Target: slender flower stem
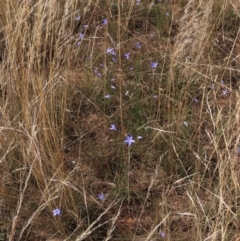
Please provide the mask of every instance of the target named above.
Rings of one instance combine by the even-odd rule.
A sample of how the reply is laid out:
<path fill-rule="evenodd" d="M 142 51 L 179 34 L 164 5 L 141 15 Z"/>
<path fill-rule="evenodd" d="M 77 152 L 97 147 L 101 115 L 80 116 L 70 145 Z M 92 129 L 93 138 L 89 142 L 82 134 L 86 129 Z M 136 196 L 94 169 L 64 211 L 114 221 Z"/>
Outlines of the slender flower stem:
<path fill-rule="evenodd" d="M 122 102 L 122 87 L 123 83 L 122 78 L 122 71 L 121 54 L 121 0 L 118 0 L 118 27 L 117 31 L 118 39 L 118 55 L 119 59 L 118 63 L 120 75 L 119 82 L 119 98 L 120 118 L 121 130 L 123 130 L 123 119 Z"/>

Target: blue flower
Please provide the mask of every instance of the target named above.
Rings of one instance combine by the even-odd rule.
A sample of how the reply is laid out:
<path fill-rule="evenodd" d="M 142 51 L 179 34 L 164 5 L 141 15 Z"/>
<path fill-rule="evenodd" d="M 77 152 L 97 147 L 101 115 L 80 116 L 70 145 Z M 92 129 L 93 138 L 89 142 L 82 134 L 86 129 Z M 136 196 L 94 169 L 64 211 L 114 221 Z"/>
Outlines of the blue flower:
<path fill-rule="evenodd" d="M 106 99 L 109 99 L 111 96 L 108 94 L 104 96 Z"/>
<path fill-rule="evenodd" d="M 61 214 L 61 212 L 59 208 L 57 208 L 53 210 L 53 215 L 56 216 L 60 216 Z"/>
<path fill-rule="evenodd" d="M 199 104 L 199 98 L 197 97 L 196 96 L 193 100 L 193 102 L 197 104 L 198 102 Z"/>
<path fill-rule="evenodd" d="M 165 233 L 164 232 L 160 230 L 159 233 L 159 235 L 163 238 L 165 238 Z"/>
<path fill-rule="evenodd" d="M 113 48 L 107 48 L 107 53 L 112 55 L 116 55 L 116 53 Z"/>
<path fill-rule="evenodd" d="M 84 34 L 82 33 L 81 34 L 80 32 L 79 37 L 81 40 L 84 38 Z"/>
<path fill-rule="evenodd" d="M 222 92 L 223 96 L 227 96 L 229 93 L 230 92 L 226 89 L 222 90 Z"/>
<path fill-rule="evenodd" d="M 130 53 L 126 53 L 125 55 L 124 53 L 124 57 L 127 59 L 129 59 L 130 55 Z"/>
<path fill-rule="evenodd" d="M 116 57 L 112 57 L 112 61 L 115 63 L 117 63 L 117 58 Z"/>
<path fill-rule="evenodd" d="M 110 130 L 117 131 L 115 124 L 112 124 L 110 128 Z"/>
<path fill-rule="evenodd" d="M 136 3 L 136 5 L 140 5 L 141 4 L 141 0 L 137 0 Z"/>
<path fill-rule="evenodd" d="M 155 69 L 158 65 L 158 63 L 153 61 L 152 63 L 151 61 L 151 68 Z"/>
<path fill-rule="evenodd" d="M 107 19 L 103 19 L 102 21 L 102 25 L 107 25 L 108 24 L 108 20 Z"/>
<path fill-rule="evenodd" d="M 137 49 L 141 49 L 141 46 L 139 42 L 138 41 L 135 45 L 135 46 Z"/>
<path fill-rule="evenodd" d="M 102 76 L 102 74 L 96 69 L 95 68 L 94 72 L 100 79 Z"/>
<path fill-rule="evenodd" d="M 102 193 L 98 195 L 98 199 L 101 201 L 103 201 L 105 197 L 103 193 Z"/>
<path fill-rule="evenodd" d="M 136 142 L 135 141 L 134 139 L 133 141 L 133 136 L 129 135 L 127 135 L 125 141 L 124 139 L 124 143 L 125 143 L 130 147 L 132 143 Z"/>

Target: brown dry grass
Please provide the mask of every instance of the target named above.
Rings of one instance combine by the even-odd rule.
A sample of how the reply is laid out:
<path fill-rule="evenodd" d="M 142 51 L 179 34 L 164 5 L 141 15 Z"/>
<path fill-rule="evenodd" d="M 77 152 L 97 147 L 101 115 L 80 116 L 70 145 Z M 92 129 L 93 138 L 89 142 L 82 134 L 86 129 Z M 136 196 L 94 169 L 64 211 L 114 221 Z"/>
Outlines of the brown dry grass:
<path fill-rule="evenodd" d="M 239 40 L 240 6 L 238 1 L 216 0 L 163 1 L 151 6 L 150 1 L 144 1 L 137 7 L 135 1 L 56 1 L 42 0 L 38 2 L 30 1 L 2 1 L 0 13 L 0 88 L 0 167 L 1 185 L 0 210 L 2 218 L 0 224 L 0 240 L 136 240 L 239 240 L 239 135 L 239 65 Z M 123 142 L 126 134 L 133 134 L 136 141 L 129 149 Z M 116 64 L 106 52 L 109 47 L 114 47 L 118 60 Z M 61 208 L 61 215 L 54 217 L 52 211 L 56 208 Z M 159 62 L 155 71 L 150 68 L 151 61 Z M 115 122 L 117 132 L 110 131 L 109 126 Z M 141 50 L 134 47 L 136 41 L 142 45 Z M 124 58 L 126 52 L 131 52 L 129 61 Z M 103 201 L 98 199 L 100 192 L 106 196 Z M 102 23 L 103 18 L 109 19 L 106 27 Z M 80 32 L 84 33 L 84 39 L 79 38 Z M 166 233 L 162 238 L 159 231 Z M 89 24 L 86 30 L 82 24 Z M 110 93 L 110 99 L 103 98 Z M 95 73 L 101 73 L 100 79 Z M 79 14 L 81 19 L 75 20 Z M 229 91 L 225 96 L 223 91 Z M 143 139 L 136 140 L 141 135 Z"/>

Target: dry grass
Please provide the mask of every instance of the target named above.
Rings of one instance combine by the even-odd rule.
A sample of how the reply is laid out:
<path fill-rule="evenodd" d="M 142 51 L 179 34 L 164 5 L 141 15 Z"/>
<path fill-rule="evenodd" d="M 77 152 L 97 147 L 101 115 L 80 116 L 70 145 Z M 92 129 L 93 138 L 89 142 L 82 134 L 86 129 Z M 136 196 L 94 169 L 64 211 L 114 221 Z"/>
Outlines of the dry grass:
<path fill-rule="evenodd" d="M 0 230 L 0 240 L 46 240 L 50 241 L 75 240 L 127 240 L 132 241 L 155 240 L 240 240 L 239 226 L 240 132 L 239 126 L 240 106 L 239 92 L 240 42 L 239 38 L 240 6 L 238 1 L 221 0 L 155 1 L 155 6 L 147 0 L 138 5 L 133 1 L 53 1 L 1 1 L 0 20 L 0 122 L 0 170 L 1 182 L 0 211 L 1 215 Z M 129 148 L 124 141 L 126 134 L 133 135 L 135 142 Z M 62 215 L 54 216 L 52 211 L 58 207 Z M 115 55 L 107 54 L 108 48 L 114 48 Z M 112 123 L 116 124 L 117 132 L 109 129 Z M 151 68 L 152 60 L 159 64 L 155 69 Z M 129 59 L 123 56 L 130 51 Z M 104 200 L 98 199 L 103 192 Z M 139 42 L 141 50 L 134 45 Z M 105 18 L 109 21 L 104 25 Z"/>

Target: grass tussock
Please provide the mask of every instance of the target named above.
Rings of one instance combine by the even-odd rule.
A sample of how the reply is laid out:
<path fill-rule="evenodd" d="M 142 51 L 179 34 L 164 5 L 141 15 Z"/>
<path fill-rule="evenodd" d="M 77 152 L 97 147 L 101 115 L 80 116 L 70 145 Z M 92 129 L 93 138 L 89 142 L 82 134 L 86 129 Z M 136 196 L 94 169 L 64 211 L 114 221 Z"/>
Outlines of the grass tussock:
<path fill-rule="evenodd" d="M 0 167 L 0 189 L 0 240 L 46 240 L 50 241 L 75 240 L 127 240 L 132 241 L 155 240 L 239 240 L 239 177 L 240 135 L 239 124 L 240 108 L 239 89 L 240 43 L 239 38 L 240 6 L 238 1 L 217 0 L 141 1 L 51 1 L 47 0 L 33 1 L 12 1 L 1 0 L 0 21 Z"/>

